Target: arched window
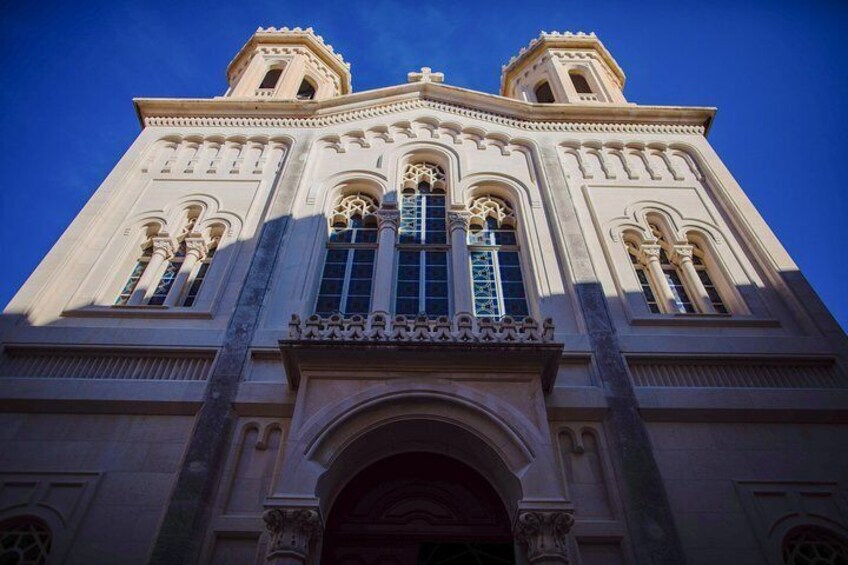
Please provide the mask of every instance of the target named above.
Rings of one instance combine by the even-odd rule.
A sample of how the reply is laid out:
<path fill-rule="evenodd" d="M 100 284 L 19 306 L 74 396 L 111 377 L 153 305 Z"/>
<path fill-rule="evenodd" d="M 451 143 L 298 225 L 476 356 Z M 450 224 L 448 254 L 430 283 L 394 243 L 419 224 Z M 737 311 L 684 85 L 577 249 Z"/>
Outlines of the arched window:
<path fill-rule="evenodd" d="M 681 273 L 677 265 L 671 262 L 669 258 L 671 251 L 663 233 L 657 225 L 651 223 L 650 228 L 660 247 L 659 252 L 659 261 L 665 281 L 671 292 L 673 307 L 673 312 L 684 313 L 695 313 L 696 310 L 693 304 Z"/>
<path fill-rule="evenodd" d="M 186 307 L 190 307 L 194 304 L 211 267 L 213 259 L 217 251 L 224 234 L 224 227 L 219 225 L 213 227 L 210 231 L 209 244 L 204 255 L 203 255 L 191 274 L 185 295 L 182 302 L 182 306 Z"/>
<path fill-rule="evenodd" d="M 446 213 L 445 174 L 442 168 L 433 163 L 420 162 L 407 165 L 404 171 L 401 198 L 401 216 L 398 243 L 398 267 L 395 310 L 397 314 L 412 315 L 423 314 L 434 316 L 449 314 L 448 282 L 448 255 Z"/>
<path fill-rule="evenodd" d="M 185 238 L 193 232 L 200 213 L 200 208 L 192 208 L 187 211 L 187 216 L 180 234 L 175 252 L 168 258 L 166 266 L 148 301 L 148 305 L 163 305 L 186 259 L 187 251 L 187 243 Z"/>
<path fill-rule="evenodd" d="M 555 99 L 549 82 L 545 81 L 537 86 L 534 91 L 535 98 L 537 103 L 554 103 Z"/>
<path fill-rule="evenodd" d="M 662 313 L 657 299 L 657 294 L 651 282 L 649 274 L 645 266 L 640 259 L 639 252 L 639 247 L 631 241 L 627 241 L 626 246 L 627 250 L 648 307 L 651 312 L 657 314 Z"/>
<path fill-rule="evenodd" d="M 333 211 L 328 247 L 316 309 L 316 314 L 327 315 L 338 313 L 345 315 L 370 313 L 371 293 L 377 241 L 377 220 L 374 214 L 378 208 L 377 201 L 365 193 L 354 193 L 341 197 Z"/>
<path fill-rule="evenodd" d="M 507 315 L 522 319 L 529 314 L 521 270 L 518 242 L 515 230 L 516 220 L 513 210 L 504 200 L 493 196 L 484 196 L 475 199 L 470 206 L 471 217 L 468 240 L 474 301 L 474 314 L 478 317 L 499 318 Z"/>
<path fill-rule="evenodd" d="M 584 75 L 580 73 L 575 71 L 570 71 L 569 75 L 576 92 L 579 94 L 593 94 L 591 87 L 588 82 Z"/>
<path fill-rule="evenodd" d="M 138 258 L 115 302 L 115 305 L 125 305 L 128 303 L 151 259 L 153 250 L 153 246 L 152 237 L 148 237 L 142 246 L 142 253 Z"/>
<path fill-rule="evenodd" d="M 48 527 L 39 519 L 27 516 L 27 517 L 14 518 L 0 523 L 0 565 L 44 565 L 47 561 L 51 546 L 51 533 Z"/>
<path fill-rule="evenodd" d="M 267 71 L 261 83 L 259 88 L 268 90 L 276 88 L 278 82 L 282 73 L 282 69 L 276 68 Z"/>
<path fill-rule="evenodd" d="M 783 561 L 785 565 L 843 565 L 848 563 L 848 545 L 845 541 L 829 530 L 818 527 L 800 527 L 792 530 L 785 536 L 782 546 Z"/>
<path fill-rule="evenodd" d="M 705 262 L 705 254 L 697 244 L 692 244 L 693 250 L 692 259 L 695 270 L 707 296 L 715 312 L 727 315 L 728 311 L 709 273 L 708 267 Z"/>
<path fill-rule="evenodd" d="M 313 100 L 315 96 L 316 92 L 316 88 L 308 79 L 304 78 L 300 85 L 296 96 L 298 100 Z"/>

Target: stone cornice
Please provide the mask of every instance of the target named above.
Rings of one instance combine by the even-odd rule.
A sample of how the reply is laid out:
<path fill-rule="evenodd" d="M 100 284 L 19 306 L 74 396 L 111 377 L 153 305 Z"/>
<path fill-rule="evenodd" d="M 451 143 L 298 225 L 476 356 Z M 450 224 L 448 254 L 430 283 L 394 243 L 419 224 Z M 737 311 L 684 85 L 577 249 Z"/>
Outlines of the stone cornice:
<path fill-rule="evenodd" d="M 446 85 L 420 82 L 395 86 L 312 102 L 226 98 L 204 99 L 133 99 L 142 126 L 192 126 L 318 128 L 422 108 L 431 109 L 527 131 L 562 131 L 706 134 L 716 110 L 709 107 L 644 106 L 627 104 L 583 105 L 561 104 L 539 105 Z"/>

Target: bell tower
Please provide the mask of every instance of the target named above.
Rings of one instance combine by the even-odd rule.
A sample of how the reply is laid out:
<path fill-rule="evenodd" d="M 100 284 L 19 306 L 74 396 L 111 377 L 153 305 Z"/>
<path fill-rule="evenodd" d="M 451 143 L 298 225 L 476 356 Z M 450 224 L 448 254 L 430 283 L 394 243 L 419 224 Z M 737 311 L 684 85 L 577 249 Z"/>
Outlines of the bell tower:
<path fill-rule="evenodd" d="M 625 75 L 612 56 L 594 33 L 542 32 L 538 38 L 534 39 L 502 68 L 501 95 L 507 97 L 534 103 L 603 104 L 627 104 L 623 94 Z"/>
<path fill-rule="evenodd" d="M 264 28 L 260 27 L 242 48 L 227 68 L 228 89 L 224 97 L 306 101 L 325 99 L 351 93 L 350 64 L 345 62 L 343 57 L 310 28 Z"/>

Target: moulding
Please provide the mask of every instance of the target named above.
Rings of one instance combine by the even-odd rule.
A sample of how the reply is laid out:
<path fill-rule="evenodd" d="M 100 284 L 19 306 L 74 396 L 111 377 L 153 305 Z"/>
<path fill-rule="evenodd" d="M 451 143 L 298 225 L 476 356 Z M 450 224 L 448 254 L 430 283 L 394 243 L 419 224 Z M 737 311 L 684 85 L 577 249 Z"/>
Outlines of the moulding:
<path fill-rule="evenodd" d="M 534 104 L 440 84 L 419 82 L 307 103 L 293 101 L 220 99 L 134 99 L 137 111 L 143 127 L 249 127 L 318 128 L 418 109 L 429 109 L 527 131 L 549 132 L 634 133 L 705 135 L 715 112 L 713 108 L 616 105 L 591 106 L 568 104 L 552 104 L 541 108 Z M 482 111 L 475 106 L 489 108 Z"/>

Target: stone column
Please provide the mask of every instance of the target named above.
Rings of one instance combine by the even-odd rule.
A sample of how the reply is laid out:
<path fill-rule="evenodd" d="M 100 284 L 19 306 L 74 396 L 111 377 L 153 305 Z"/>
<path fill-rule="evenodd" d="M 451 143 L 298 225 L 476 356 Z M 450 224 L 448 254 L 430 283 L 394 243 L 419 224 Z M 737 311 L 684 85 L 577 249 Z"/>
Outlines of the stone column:
<path fill-rule="evenodd" d="M 186 237 L 184 241 L 186 245 L 186 255 L 177 273 L 166 298 L 163 304 L 169 307 L 174 307 L 182 294 L 187 282 L 197 263 L 204 258 L 207 252 L 207 246 L 203 237 L 199 234 L 193 234 Z"/>
<path fill-rule="evenodd" d="M 451 248 L 452 280 L 454 304 L 454 314 L 468 313 L 473 315 L 474 311 L 473 306 L 472 287 L 470 265 L 470 256 L 467 244 L 467 237 L 470 213 L 462 211 L 452 211 L 447 213 L 451 240 Z"/>
<path fill-rule="evenodd" d="M 691 297 L 698 306 L 701 313 L 715 313 L 715 309 L 709 296 L 699 276 L 692 260 L 693 248 L 691 245 L 675 245 L 670 260 L 678 266 L 682 272 L 687 287 L 692 295 Z"/>
<path fill-rule="evenodd" d="M 392 283 L 394 276 L 394 264 L 395 246 L 400 218 L 399 210 L 392 208 L 382 208 L 376 214 L 379 220 L 378 245 L 374 270 L 374 283 L 372 291 L 372 299 L 371 312 L 384 312 L 387 316 L 391 310 Z"/>
<path fill-rule="evenodd" d="M 154 250 L 146 268 L 140 278 L 127 303 L 129 305 L 138 305 L 142 304 L 152 284 L 156 284 L 155 277 L 157 276 L 164 261 L 174 253 L 176 247 L 172 239 L 166 234 L 161 234 L 153 239 L 153 244 Z"/>
<path fill-rule="evenodd" d="M 678 312 L 676 300 L 666 279 L 660 261 L 660 253 L 661 249 L 660 245 L 654 244 L 642 244 L 639 249 L 639 259 L 642 264 L 646 266 L 655 284 L 655 291 L 658 295 L 657 298 L 664 306 L 664 311 L 668 313 Z"/>
<path fill-rule="evenodd" d="M 528 562 L 532 565 L 567 565 L 571 563 L 568 553 L 566 537 L 574 522 L 573 514 L 566 511 L 520 511 L 514 528 L 516 540 L 525 548 Z"/>
<path fill-rule="evenodd" d="M 311 563 L 310 559 L 313 542 L 319 539 L 323 529 L 320 516 L 315 509 L 307 508 L 271 508 L 264 513 L 263 518 L 271 537 L 268 554 L 266 558 L 267 562 L 272 565 L 303 565 L 307 563 Z"/>

